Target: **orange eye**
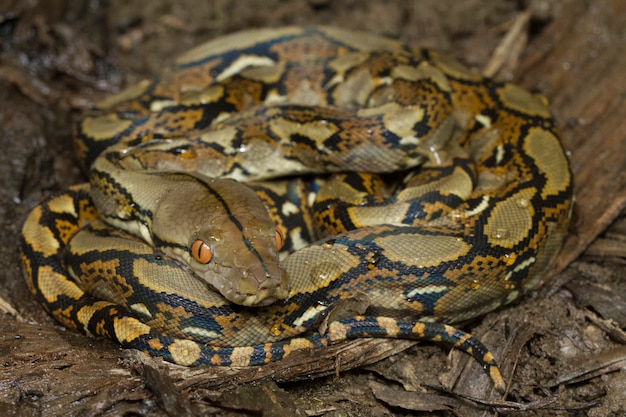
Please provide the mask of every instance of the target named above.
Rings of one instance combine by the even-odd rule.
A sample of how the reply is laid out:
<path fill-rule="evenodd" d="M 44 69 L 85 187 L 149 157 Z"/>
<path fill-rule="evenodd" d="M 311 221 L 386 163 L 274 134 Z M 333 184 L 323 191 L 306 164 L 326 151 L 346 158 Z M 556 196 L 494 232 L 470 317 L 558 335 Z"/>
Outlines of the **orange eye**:
<path fill-rule="evenodd" d="M 213 255 L 211 250 L 209 246 L 203 241 L 197 238 L 193 243 L 190 249 L 190 253 L 193 258 L 198 262 L 204 264 L 208 264 L 211 260 Z"/>
<path fill-rule="evenodd" d="M 275 229 L 276 233 L 276 246 L 277 250 L 281 250 L 284 244 L 285 239 L 283 234 L 281 230 L 278 228 Z"/>

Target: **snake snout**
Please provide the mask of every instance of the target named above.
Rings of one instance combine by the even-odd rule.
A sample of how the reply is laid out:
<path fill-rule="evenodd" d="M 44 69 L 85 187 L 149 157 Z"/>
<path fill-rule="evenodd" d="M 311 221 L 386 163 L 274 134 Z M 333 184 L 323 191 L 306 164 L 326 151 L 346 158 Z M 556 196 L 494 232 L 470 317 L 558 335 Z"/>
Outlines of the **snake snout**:
<path fill-rule="evenodd" d="M 285 299 L 288 297 L 288 280 L 287 273 L 278 265 L 271 269 L 258 265 L 241 271 L 241 275 L 235 288 L 235 294 L 232 301 L 245 306 L 265 306 L 273 303 L 278 300 Z"/>

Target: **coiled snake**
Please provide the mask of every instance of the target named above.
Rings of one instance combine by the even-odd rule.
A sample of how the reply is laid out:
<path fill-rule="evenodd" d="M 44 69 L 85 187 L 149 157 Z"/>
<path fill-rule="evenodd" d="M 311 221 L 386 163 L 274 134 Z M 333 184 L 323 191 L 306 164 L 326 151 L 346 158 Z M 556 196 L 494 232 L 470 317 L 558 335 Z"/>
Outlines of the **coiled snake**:
<path fill-rule="evenodd" d="M 248 31 L 219 38 L 189 51 L 152 81 L 142 82 L 102 102 L 76 125 L 75 139 L 79 156 L 90 171 L 90 185 L 79 185 L 44 201 L 30 213 L 23 228 L 22 255 L 29 289 L 56 319 L 66 327 L 105 337 L 183 365 L 257 365 L 281 359 L 296 349 L 313 349 L 354 337 L 386 337 L 428 339 L 451 344 L 472 354 L 485 368 L 500 391 L 505 386 L 492 355 L 477 339 L 448 325 L 468 320 L 515 300 L 523 291 L 536 286 L 561 248 L 572 208 L 572 177 L 551 116 L 542 99 L 513 85 L 482 78 L 436 52 L 411 48 L 389 39 L 335 29 L 291 27 Z"/>

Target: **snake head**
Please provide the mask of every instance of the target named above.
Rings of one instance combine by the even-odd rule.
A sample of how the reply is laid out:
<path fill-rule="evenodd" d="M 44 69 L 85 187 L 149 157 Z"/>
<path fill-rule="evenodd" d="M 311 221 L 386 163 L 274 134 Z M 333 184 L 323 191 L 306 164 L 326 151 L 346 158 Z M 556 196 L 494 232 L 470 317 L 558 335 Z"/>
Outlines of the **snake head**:
<path fill-rule="evenodd" d="M 199 278 L 212 286 L 232 303 L 248 306 L 263 306 L 288 297 L 289 291 L 287 274 L 280 264 L 278 252 L 283 241 L 283 235 L 276 228 L 260 198 L 248 187 L 233 180 L 208 178 L 198 175 L 187 175 L 177 174 L 172 176 L 178 183 L 160 197 L 158 205 L 154 207 L 152 222 L 153 241 L 165 254 L 182 262 Z"/>
<path fill-rule="evenodd" d="M 218 216 L 213 219 L 211 227 L 207 227 L 203 233 L 196 234 L 189 250 L 192 261 L 194 272 L 206 281 L 211 283 L 222 295 L 233 303 L 249 306 L 263 306 L 288 297 L 288 281 L 287 274 L 280 264 L 278 258 L 279 243 L 282 239 L 282 234 L 274 229 L 273 225 L 266 225 L 263 216 L 244 218 L 245 229 L 228 217 Z"/>

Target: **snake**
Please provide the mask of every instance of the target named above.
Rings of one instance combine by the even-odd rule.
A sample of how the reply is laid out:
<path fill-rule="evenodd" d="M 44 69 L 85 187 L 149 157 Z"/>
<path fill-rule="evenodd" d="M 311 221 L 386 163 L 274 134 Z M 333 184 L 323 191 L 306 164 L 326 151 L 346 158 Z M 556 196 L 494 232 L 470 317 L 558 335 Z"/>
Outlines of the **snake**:
<path fill-rule="evenodd" d="M 74 124 L 73 137 L 79 161 L 88 173 L 89 181 L 43 199 L 28 215 L 21 234 L 21 252 L 28 289 L 50 314 L 65 327 L 93 336 L 104 336 L 179 365 L 248 366 L 278 361 L 295 351 L 320 349 L 353 338 L 379 337 L 427 340 L 450 345 L 471 354 L 485 369 L 498 390 L 504 391 L 504 381 L 493 354 L 478 339 L 456 327 L 516 300 L 525 292 L 538 287 L 560 252 L 574 206 L 570 166 L 545 98 L 515 85 L 483 77 L 437 51 L 416 48 L 390 38 L 329 27 L 286 27 L 247 30 L 219 37 L 187 51 L 153 79 L 142 81 L 98 103 Z"/>

